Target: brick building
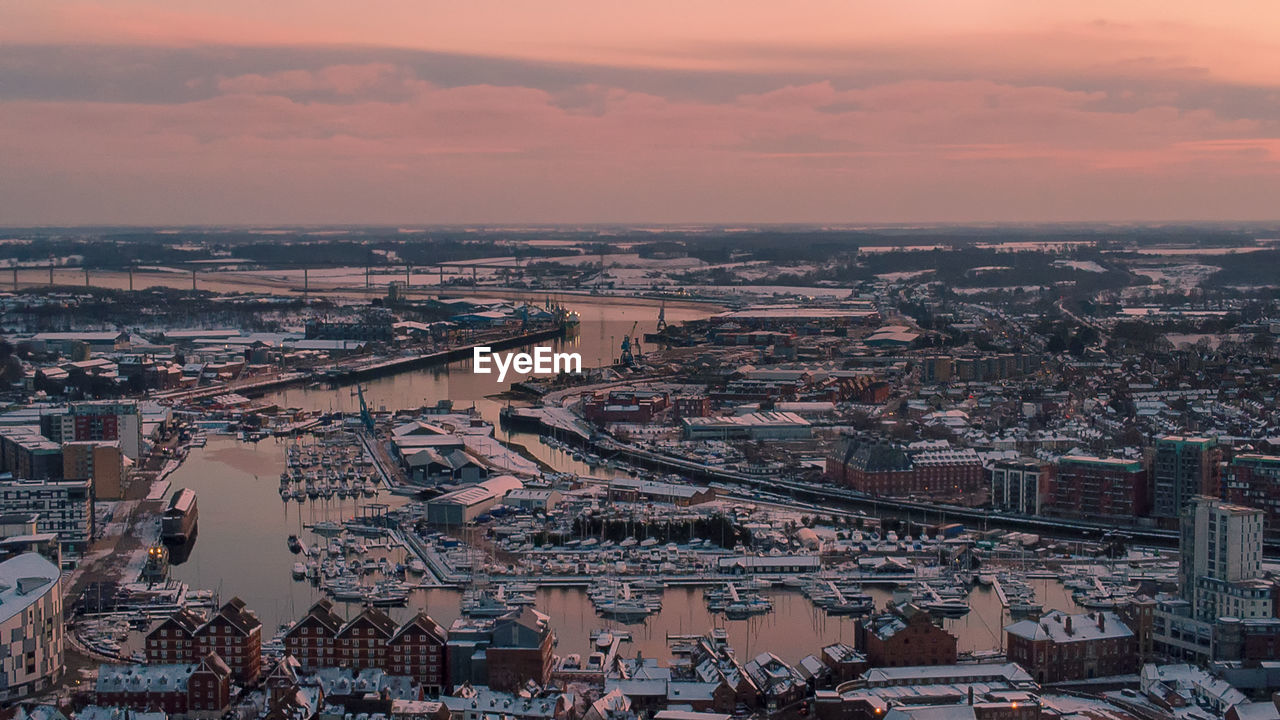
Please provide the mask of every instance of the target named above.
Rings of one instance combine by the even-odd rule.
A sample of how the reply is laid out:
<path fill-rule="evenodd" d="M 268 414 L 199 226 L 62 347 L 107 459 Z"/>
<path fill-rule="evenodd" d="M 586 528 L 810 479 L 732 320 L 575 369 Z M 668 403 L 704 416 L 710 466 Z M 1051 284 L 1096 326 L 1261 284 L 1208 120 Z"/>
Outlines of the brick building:
<path fill-rule="evenodd" d="M 121 451 L 128 457 L 135 460 L 140 457 L 144 448 L 141 413 L 137 402 L 128 400 L 105 400 L 74 403 L 62 412 L 43 414 L 40 419 L 41 434 L 57 443 L 80 441 L 118 441 Z"/>
<path fill-rule="evenodd" d="M 1139 666 L 1137 637 L 1116 613 L 1101 612 L 1072 615 L 1059 611 L 1053 611 L 1036 620 L 1024 620 L 1005 627 L 1008 660 L 1022 665 L 1040 684 L 1137 673 Z"/>
<path fill-rule="evenodd" d="M 698 712 L 732 713 L 742 707 L 753 709 L 759 707 L 762 699 L 761 690 L 727 641 L 727 636 L 714 633 L 696 638 L 691 642 L 671 645 L 673 661 L 665 699 L 668 704 L 688 705 Z"/>
<path fill-rule="evenodd" d="M 93 496 L 96 500 L 113 500 L 124 499 L 125 458 L 117 441 L 74 441 L 62 444 L 63 471 L 61 476 L 67 480 L 91 480 Z"/>
<path fill-rule="evenodd" d="M 1264 531 L 1270 537 L 1280 537 L 1280 456 L 1249 453 L 1237 455 L 1226 468 L 1223 483 L 1223 496 L 1226 501 L 1263 510 L 1265 514 Z"/>
<path fill-rule="evenodd" d="M 495 690 L 514 691 L 531 680 L 541 685 L 546 685 L 550 679 L 553 659 L 554 634 L 551 629 L 549 617 L 526 607 L 521 613 L 500 619 L 494 626 L 487 649 L 489 686 Z"/>
<path fill-rule="evenodd" d="M 928 612 L 911 603 L 890 608 L 887 612 L 864 619 L 855 628 L 857 649 L 865 655 L 869 667 L 893 667 L 947 665 L 955 663 L 957 656 L 957 638 L 934 623 Z"/>
<path fill-rule="evenodd" d="M 193 717 L 220 717 L 230 707 L 230 691 L 232 671 L 216 653 L 206 653 L 197 663 L 130 665 L 104 664 L 100 666 L 95 686 L 94 701 L 99 706 L 121 707 L 139 711 L 162 711 L 170 715 L 183 714 Z"/>
<path fill-rule="evenodd" d="M 397 627 L 394 621 L 382 611 L 373 607 L 366 607 L 361 613 L 342 626 L 334 637 L 333 643 L 335 650 L 336 666 L 344 668 L 375 668 L 382 669 L 387 666 L 387 646 Z"/>
<path fill-rule="evenodd" d="M 706 396 L 698 396 L 689 395 L 685 396 L 676 396 L 673 400 L 674 411 L 677 418 L 694 417 L 704 417 L 710 415 L 712 407 L 710 398 Z"/>
<path fill-rule="evenodd" d="M 581 397 L 581 406 L 584 417 L 591 422 L 600 423 L 624 422 L 629 423 L 648 423 L 659 413 L 668 408 L 668 394 L 661 392 L 626 390 L 614 390 L 607 393 L 597 392 L 584 392 Z"/>
<path fill-rule="evenodd" d="M 773 653 L 764 652 L 743 664 L 743 671 L 758 689 L 765 708 L 772 712 L 787 708 L 803 700 L 809 693 L 809 687 L 803 675 L 796 669 Z"/>
<path fill-rule="evenodd" d="M 391 674 L 412 677 L 429 692 L 438 693 L 447 689 L 443 653 L 447 638 L 445 629 L 421 611 L 397 629 L 388 642 L 386 671 Z"/>
<path fill-rule="evenodd" d="M 180 610 L 158 624 L 148 633 L 145 643 L 148 664 L 198 664 L 209 652 L 214 652 L 227 664 L 236 680 L 244 684 L 253 684 L 258 680 L 262 667 L 261 622 L 238 596 L 227 602 L 208 621 L 189 610 Z"/>
<path fill-rule="evenodd" d="M 444 629 L 424 613 L 419 613 L 398 627 L 382 610 L 369 607 L 348 622 L 337 613 L 331 601 L 323 599 L 313 605 L 304 617 L 287 632 L 284 638 L 285 649 L 298 661 L 300 669 L 306 672 L 315 672 L 324 668 L 378 669 L 390 675 L 410 677 L 429 691 L 438 692 L 448 687 L 448 679 L 444 659 L 444 650 L 447 639 Z"/>
<path fill-rule="evenodd" d="M 832 683 L 837 684 L 847 682 L 856 678 L 868 669 L 869 665 L 865 656 L 846 643 L 834 643 L 822 648 L 820 660 L 831 670 Z"/>
<path fill-rule="evenodd" d="M 549 617 L 530 608 L 495 619 L 458 618 L 449 629 L 447 649 L 448 666 L 447 677 L 454 686 L 462 684 L 485 685 L 499 691 L 515 691 L 530 681 L 545 686 L 551 677 L 555 637 L 550 625 Z"/>
<path fill-rule="evenodd" d="M 1054 480 L 1049 510 L 1052 514 L 1073 517 L 1095 517 L 1130 518 L 1147 515 L 1149 508 L 1147 473 L 1140 460 L 1073 455 L 1061 457 Z"/>
<path fill-rule="evenodd" d="M 286 650 L 299 664 L 301 670 L 311 672 L 323 667 L 337 666 L 334 639 L 338 632 L 346 622 L 344 618 L 337 614 L 331 601 L 327 599 L 321 599 L 313 605 L 303 617 L 290 628 L 284 639 Z"/>
<path fill-rule="evenodd" d="M 827 476 L 850 488 L 871 494 L 894 497 L 921 496 L 977 505 L 986 502 L 989 491 L 987 474 L 977 453 L 971 449 L 957 448 L 911 450 L 884 438 L 850 437 L 840 455 L 827 459 Z"/>
<path fill-rule="evenodd" d="M 1280 656 L 1280 618 L 1227 618 L 1218 618 L 1214 631 L 1215 654 L 1218 659 L 1239 660 L 1245 667 L 1256 668 L 1263 662 L 1272 661 Z"/>

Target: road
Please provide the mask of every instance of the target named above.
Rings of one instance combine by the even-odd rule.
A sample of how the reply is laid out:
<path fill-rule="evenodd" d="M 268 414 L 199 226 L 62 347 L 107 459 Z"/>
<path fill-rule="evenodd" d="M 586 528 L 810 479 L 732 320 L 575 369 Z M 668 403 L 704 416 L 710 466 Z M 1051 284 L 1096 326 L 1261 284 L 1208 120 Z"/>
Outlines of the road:
<path fill-rule="evenodd" d="M 1079 324 L 1093 329 L 1098 333 L 1100 340 L 1104 341 L 1108 338 L 1109 334 L 1107 330 L 1099 324 L 1076 314 L 1066 307 L 1066 299 L 1064 296 L 1057 301 L 1056 306 L 1060 312 L 1074 321 Z"/>
<path fill-rule="evenodd" d="M 586 442 L 596 451 L 606 455 L 616 454 L 638 464 L 679 473 L 696 480 L 738 485 L 775 495 L 785 495 L 815 506 L 864 512 L 876 517 L 886 516 L 925 523 L 959 522 L 971 528 L 992 529 L 1034 533 L 1054 538 L 1097 540 L 1110 531 L 1122 533 L 1138 544 L 1164 548 L 1177 548 L 1179 537 L 1177 531 L 1149 528 L 1121 526 L 1084 520 L 1023 515 L 898 498 L 882 498 L 831 485 L 788 480 L 768 476 L 758 477 L 713 468 L 697 463 L 649 451 L 609 439 L 599 439 Z M 1266 541 L 1264 547 L 1269 556 L 1280 555 L 1280 541 Z"/>

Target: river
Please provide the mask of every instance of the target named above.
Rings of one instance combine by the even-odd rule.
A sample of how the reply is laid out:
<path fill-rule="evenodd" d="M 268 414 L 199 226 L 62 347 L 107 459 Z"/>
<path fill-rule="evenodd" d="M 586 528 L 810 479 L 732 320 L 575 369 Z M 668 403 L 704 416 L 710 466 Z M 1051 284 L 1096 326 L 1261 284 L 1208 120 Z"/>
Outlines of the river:
<path fill-rule="evenodd" d="M 197 587 L 217 590 L 224 599 L 238 594 L 260 615 L 268 638 L 278 626 L 300 616 L 322 593 L 307 583 L 294 581 L 289 570 L 298 558 L 285 547 L 287 534 L 302 534 L 303 523 L 352 517 L 366 501 L 355 499 L 283 504 L 277 493 L 279 473 L 284 469 L 284 446 L 273 439 L 250 445 L 229 437 L 214 436 L 204 448 L 197 448 L 172 478 L 174 488 L 191 487 L 199 493 L 199 535 L 188 561 L 173 567 L 172 575 Z M 666 634 L 701 633 L 713 627 L 724 627 L 737 650 L 747 656 L 767 650 L 793 662 L 835 640 L 853 643 L 854 619 L 826 616 L 798 593 L 782 590 L 770 592 L 776 611 L 751 620 L 729 621 L 708 612 L 699 589 L 667 589 L 662 610 L 643 625 L 626 627 L 633 635 L 632 649 L 651 657 L 667 657 Z M 496 426 L 502 402 L 491 398 L 520 377 L 499 385 L 494 375 L 473 375 L 469 361 L 372 380 L 365 384 L 365 398 L 372 408 L 402 409 L 430 405 L 443 398 L 452 399 L 456 408 L 474 407 Z M 658 308 L 566 297 L 564 301 L 581 314 L 581 327 L 575 336 L 554 342 L 558 350 L 580 352 L 585 365 L 608 364 L 622 338 L 637 322 L 639 334 L 655 330 Z M 545 589 L 538 593 L 538 608 L 550 616 L 559 637 L 558 654 L 589 652 L 589 631 L 610 625 L 598 618 L 588 598 L 579 590 Z M 963 618 L 946 621 L 946 626 L 958 636 L 961 651 L 999 648 L 1003 609 L 992 591 L 979 588 L 969 597 L 973 610 Z M 354 410 L 359 404 L 350 388 L 285 389 L 268 397 L 284 406 L 322 410 Z M 453 590 L 415 591 L 408 608 L 392 611 L 399 617 L 423 608 L 445 627 L 458 616 L 459 594 Z M 536 434 L 503 431 L 502 439 L 525 447 L 534 456 L 558 469 L 599 476 L 604 473 L 538 442 Z M 1077 609 L 1059 583 L 1036 580 L 1040 599 L 1048 608 Z M 709 311 L 687 306 L 666 308 L 669 323 L 706 316 Z M 868 589 L 881 607 L 888 599 L 888 591 Z M 375 501 L 397 504 L 405 500 L 382 493 Z M 390 559 L 400 561 L 398 549 Z"/>

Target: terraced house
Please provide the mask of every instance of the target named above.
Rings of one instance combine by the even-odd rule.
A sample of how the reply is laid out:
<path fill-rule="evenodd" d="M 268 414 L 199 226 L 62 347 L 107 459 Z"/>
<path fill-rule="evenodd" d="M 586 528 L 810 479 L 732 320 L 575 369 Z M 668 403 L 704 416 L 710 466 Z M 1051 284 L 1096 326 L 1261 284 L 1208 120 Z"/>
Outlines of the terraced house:
<path fill-rule="evenodd" d="M 348 621 L 336 612 L 331 601 L 323 599 L 313 605 L 305 616 L 289 630 L 284 639 L 285 648 L 297 661 L 302 671 L 315 672 L 327 668 L 346 668 L 355 670 L 378 669 L 390 675 L 410 677 L 428 692 L 439 692 L 447 688 L 448 675 L 444 660 L 444 653 L 447 637 L 444 629 L 423 612 L 398 625 L 380 610 L 370 607 Z"/>
<path fill-rule="evenodd" d="M 210 652 L 215 652 L 229 667 L 235 680 L 243 684 L 254 684 L 258 679 L 262 669 L 261 648 L 261 622 L 238 596 L 227 602 L 208 620 L 188 610 L 181 610 L 155 626 L 148 634 L 146 640 L 146 653 L 149 664 L 198 664 Z"/>

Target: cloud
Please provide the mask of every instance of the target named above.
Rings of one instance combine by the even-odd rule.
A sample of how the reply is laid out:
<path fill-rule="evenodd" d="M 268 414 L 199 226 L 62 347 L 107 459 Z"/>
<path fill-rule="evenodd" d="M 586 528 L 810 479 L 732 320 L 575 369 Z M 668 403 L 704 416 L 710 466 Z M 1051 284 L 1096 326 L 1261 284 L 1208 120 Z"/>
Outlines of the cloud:
<path fill-rule="evenodd" d="M 401 91 L 412 82 L 411 77 L 400 68 L 390 63 L 369 63 L 358 65 L 331 65 L 315 70 L 293 70 L 262 74 L 246 74 L 217 80 L 217 90 L 227 94 L 276 94 L 288 96 L 313 95 L 347 96 L 366 95 L 384 92 L 388 90 Z"/>
<path fill-rule="evenodd" d="M 646 39 L 651 17 L 612 18 L 636 23 L 629 35 L 578 36 L 569 51 L 549 49 L 556 28 L 534 42 L 497 28 L 481 43 L 477 17 L 446 15 L 420 45 L 341 44 L 323 6 L 287 39 L 280 23 L 263 22 L 246 45 L 225 44 L 224 35 L 247 18 L 233 1 L 200 32 L 165 34 L 198 25 L 196 15 L 173 10 L 128 21 L 103 4 L 88 15 L 58 20 L 26 4 L 29 35 L 45 44 L 0 43 L 0 213 L 11 222 L 715 221 L 1002 220 L 1263 217 L 1274 214 L 1269 194 L 1280 189 L 1279 77 L 1238 60 L 1247 51 L 1273 57 L 1248 31 L 1124 16 L 1045 21 L 1006 7 L 998 24 L 954 15 L 922 18 L 918 27 L 889 12 L 882 27 L 850 29 L 797 9 L 791 24 L 770 35 L 763 11 L 751 4 L 716 34 L 704 17 Z M 585 8 L 582 29 L 605 19 L 598 8 Z M 85 17 L 98 17 L 111 31 L 94 32 Z"/>

